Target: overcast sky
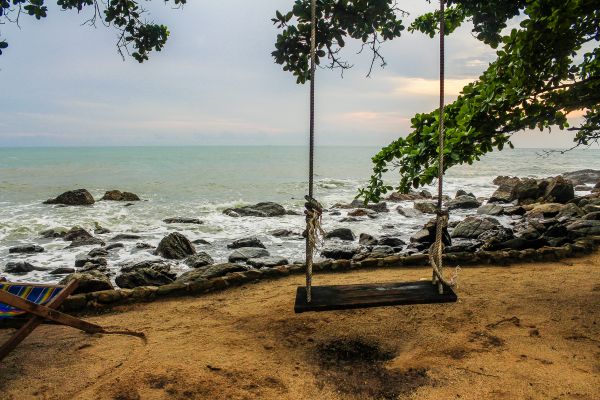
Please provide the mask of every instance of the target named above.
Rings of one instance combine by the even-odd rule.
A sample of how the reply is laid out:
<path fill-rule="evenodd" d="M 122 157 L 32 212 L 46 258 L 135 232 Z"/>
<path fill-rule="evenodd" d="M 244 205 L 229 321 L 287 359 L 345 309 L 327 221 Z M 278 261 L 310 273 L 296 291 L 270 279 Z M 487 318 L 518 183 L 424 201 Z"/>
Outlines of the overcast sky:
<path fill-rule="evenodd" d="M 270 19 L 276 9 L 288 11 L 293 0 L 225 0 L 217 1 L 195 0 L 181 9 L 172 9 L 161 2 L 145 3 L 150 12 L 149 19 L 166 24 L 172 33 L 162 53 L 152 53 L 149 61 L 139 64 L 132 59 L 122 60 L 116 52 L 116 32 L 110 28 L 80 26 L 88 15 L 62 11 L 50 1 L 48 18 L 39 21 L 27 16 L 21 16 L 21 30 L 13 25 L 2 25 L 2 35 L 11 45 L 0 57 L 0 146 L 125 145 L 268 145 L 306 144 L 308 121 L 308 86 L 296 85 L 293 77 L 274 62 L 270 55 L 277 32 Z M 386 44 L 382 50 L 388 64 L 385 69 L 376 69 L 371 78 L 367 78 L 369 54 L 356 55 L 356 43 L 345 50 L 344 55 L 355 67 L 341 78 L 338 71 L 317 70 L 317 145 L 384 145 L 409 132 L 410 118 L 417 112 L 429 112 L 437 106 L 438 41 L 421 34 L 406 32 L 401 38 Z M 449 101 L 454 99 L 464 85 L 478 76 L 494 58 L 494 52 L 472 37 L 466 25 L 447 39 L 447 88 Z M 520 134 L 514 140 L 518 147 L 566 147 L 572 143 L 568 133 L 557 132 Z M 423 0 L 399 2 L 411 15 L 406 21 L 434 7 Z"/>

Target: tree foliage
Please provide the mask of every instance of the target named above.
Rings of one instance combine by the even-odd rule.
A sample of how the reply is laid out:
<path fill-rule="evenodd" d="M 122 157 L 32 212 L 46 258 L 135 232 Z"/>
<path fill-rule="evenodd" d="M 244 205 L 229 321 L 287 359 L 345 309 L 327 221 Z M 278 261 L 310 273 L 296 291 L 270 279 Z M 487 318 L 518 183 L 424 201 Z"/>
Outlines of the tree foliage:
<path fill-rule="evenodd" d="M 87 11 L 91 16 L 84 22 L 95 26 L 97 21 L 101 21 L 104 25 L 115 27 L 119 33 L 117 44 L 117 48 L 122 57 L 126 53 L 130 55 L 140 63 L 148 59 L 150 51 L 160 51 L 164 46 L 170 33 L 166 26 L 143 20 L 144 11 L 138 2 L 133 0 L 109 0 L 105 1 L 91 0 L 57 0 L 57 5 L 63 10 L 74 10 L 79 13 Z M 0 25 L 8 22 L 18 24 L 21 16 L 31 16 L 38 20 L 47 17 L 48 10 L 46 0 L 0 0 Z M 0 56 L 3 50 L 8 47 L 8 42 L 0 36 Z M 182 7 L 188 0 L 172 0 L 176 7 Z"/>

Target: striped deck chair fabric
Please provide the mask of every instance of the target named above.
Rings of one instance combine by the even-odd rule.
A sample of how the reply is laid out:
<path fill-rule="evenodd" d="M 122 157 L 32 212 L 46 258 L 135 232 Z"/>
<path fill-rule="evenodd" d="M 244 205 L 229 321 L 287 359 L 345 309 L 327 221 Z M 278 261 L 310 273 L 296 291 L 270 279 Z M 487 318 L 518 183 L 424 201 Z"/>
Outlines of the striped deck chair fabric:
<path fill-rule="evenodd" d="M 45 305 L 62 291 L 63 287 L 53 286 L 13 284 L 0 282 L 0 289 L 19 297 L 40 305 Z M 8 305 L 0 303 L 0 320 L 4 319 L 17 317 L 27 313 L 26 312 Z"/>

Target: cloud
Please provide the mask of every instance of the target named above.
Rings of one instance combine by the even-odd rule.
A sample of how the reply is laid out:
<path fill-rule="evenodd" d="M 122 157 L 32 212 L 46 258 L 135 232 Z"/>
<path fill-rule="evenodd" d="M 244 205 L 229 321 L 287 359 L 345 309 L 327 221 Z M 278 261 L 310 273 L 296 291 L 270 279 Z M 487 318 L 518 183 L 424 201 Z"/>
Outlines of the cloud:
<path fill-rule="evenodd" d="M 392 91 L 394 95 L 401 96 L 409 95 L 428 96 L 439 96 L 439 80 L 435 79 L 430 79 L 411 77 L 390 77 L 389 80 L 393 88 Z M 444 84 L 445 88 L 445 94 L 448 96 L 458 96 L 462 90 L 463 87 L 477 79 L 476 77 L 469 77 L 471 78 L 451 79 L 446 79 Z"/>

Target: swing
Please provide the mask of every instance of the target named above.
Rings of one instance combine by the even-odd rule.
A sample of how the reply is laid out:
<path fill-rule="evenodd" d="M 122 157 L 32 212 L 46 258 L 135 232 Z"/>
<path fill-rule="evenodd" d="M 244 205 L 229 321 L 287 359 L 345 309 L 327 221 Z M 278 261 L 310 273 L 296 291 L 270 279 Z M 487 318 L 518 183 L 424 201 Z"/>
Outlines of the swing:
<path fill-rule="evenodd" d="M 443 187 L 444 141 L 444 0 L 440 0 L 440 101 L 439 112 L 440 118 L 438 164 L 438 189 L 436 231 L 435 241 L 429 250 L 429 258 L 433 271 L 432 280 L 411 282 L 318 286 L 312 286 L 312 276 L 313 256 L 318 236 L 323 233 L 321 226 L 322 206 L 313 198 L 314 154 L 315 80 L 316 52 L 316 0 L 311 0 L 310 104 L 309 159 L 309 194 L 305 197 L 307 201 L 305 205 L 306 225 L 306 286 L 297 288 L 295 305 L 294 309 L 296 313 L 311 311 L 323 311 L 401 305 L 443 303 L 456 302 L 458 298 L 453 289 L 454 281 L 447 281 L 443 276 L 442 268 L 443 240 L 443 228 L 448 222 L 448 212 L 442 208 Z"/>

